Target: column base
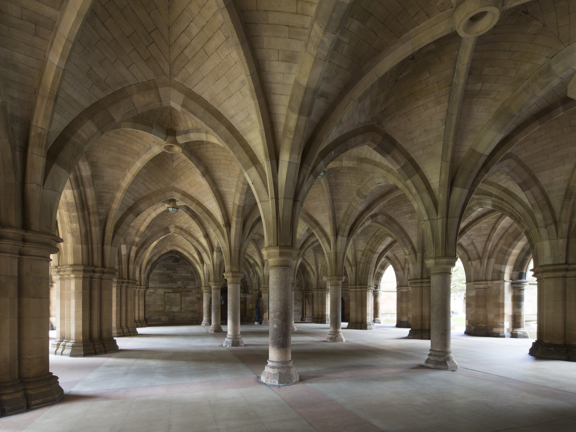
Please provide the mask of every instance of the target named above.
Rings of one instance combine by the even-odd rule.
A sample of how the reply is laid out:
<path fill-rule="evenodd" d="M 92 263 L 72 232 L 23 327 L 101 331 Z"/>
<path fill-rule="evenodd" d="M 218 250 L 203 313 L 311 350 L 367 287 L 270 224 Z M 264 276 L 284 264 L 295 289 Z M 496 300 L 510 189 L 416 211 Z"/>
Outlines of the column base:
<path fill-rule="evenodd" d="M 134 336 L 138 335 L 138 331 L 137 331 L 136 327 L 129 327 L 128 330 L 128 332 L 130 336 Z"/>
<path fill-rule="evenodd" d="M 66 341 L 65 341 L 59 340 L 61 341 L 55 341 L 51 343 L 50 348 L 50 353 L 56 355 L 60 355 L 62 350 L 66 347 L 65 346 Z"/>
<path fill-rule="evenodd" d="M 513 338 L 529 338 L 529 336 L 528 332 L 524 329 L 513 329 L 511 332 L 510 337 Z"/>
<path fill-rule="evenodd" d="M 91 341 L 84 342 L 70 341 L 66 343 L 64 349 L 59 353 L 63 356 L 76 357 L 81 357 L 90 356 L 95 354 L 94 346 Z"/>
<path fill-rule="evenodd" d="M 222 333 L 224 332 L 221 326 L 221 324 L 212 324 L 209 329 L 209 333 Z"/>
<path fill-rule="evenodd" d="M 112 332 L 113 337 L 121 337 L 126 336 L 123 329 L 121 328 L 114 328 L 113 327 Z"/>
<path fill-rule="evenodd" d="M 374 320 L 374 324 L 381 324 L 381 320 L 379 318 L 375 318 Z"/>
<path fill-rule="evenodd" d="M 260 323 L 258 322 L 254 322 L 254 325 L 260 325 Z"/>
<path fill-rule="evenodd" d="M 326 340 L 329 342 L 345 342 L 345 339 L 341 331 L 336 332 L 330 331 L 328 335 Z"/>
<path fill-rule="evenodd" d="M 453 371 L 458 369 L 458 365 L 455 361 L 451 351 L 447 352 L 443 351 L 437 351 L 431 350 L 424 364 L 424 366 L 429 368 L 443 370 L 451 370 Z"/>
<path fill-rule="evenodd" d="M 22 412 L 26 410 L 27 404 L 23 389 L 23 384 L 18 380 L 14 380 L 16 381 L 0 383 L 0 417 L 6 416 Z"/>
<path fill-rule="evenodd" d="M 58 379 L 59 378 L 49 373 L 43 377 L 33 378 L 25 378 L 21 380 L 24 388 L 24 393 L 27 403 L 27 408 L 31 409 L 54 403 L 63 398 L 64 394 L 63 389 L 59 386 Z"/>
<path fill-rule="evenodd" d="M 237 337 L 227 336 L 222 346 L 225 347 L 244 347 L 245 345 L 241 337 L 239 336 Z"/>
<path fill-rule="evenodd" d="M 262 324 L 263 325 L 269 325 L 269 320 L 267 319 L 263 319 Z"/>
<path fill-rule="evenodd" d="M 299 376 L 293 365 L 292 360 L 286 361 L 275 361 L 269 360 L 260 378 L 261 382 L 268 385 L 283 386 L 294 384 L 299 381 Z"/>
<path fill-rule="evenodd" d="M 207 320 L 203 320 L 201 324 L 201 326 L 210 326 L 210 322 Z"/>
<path fill-rule="evenodd" d="M 119 348 L 115 339 L 111 339 L 107 340 L 102 340 L 105 350 L 106 353 L 115 352 L 119 351 Z"/>
<path fill-rule="evenodd" d="M 362 322 L 349 322 L 347 326 L 347 329 L 369 330 L 373 330 L 373 325 L 372 323 Z"/>
<path fill-rule="evenodd" d="M 407 339 L 413 339 L 430 340 L 430 331 L 428 330 L 417 330 L 411 329 L 407 337 Z"/>
<path fill-rule="evenodd" d="M 292 323 L 291 326 L 291 331 L 294 332 L 298 331 L 298 330 L 294 323 Z"/>
<path fill-rule="evenodd" d="M 105 354 L 106 352 L 105 346 L 101 340 L 91 342 L 93 343 L 94 352 L 96 355 Z"/>
<path fill-rule="evenodd" d="M 542 342 L 536 339 L 533 343 L 529 351 L 529 354 L 536 358 L 553 360 L 576 361 L 576 346 L 560 344 L 551 344 Z"/>
<path fill-rule="evenodd" d="M 411 324 L 409 322 L 405 322 L 401 321 L 402 322 L 397 322 L 396 327 L 399 328 L 411 328 Z"/>

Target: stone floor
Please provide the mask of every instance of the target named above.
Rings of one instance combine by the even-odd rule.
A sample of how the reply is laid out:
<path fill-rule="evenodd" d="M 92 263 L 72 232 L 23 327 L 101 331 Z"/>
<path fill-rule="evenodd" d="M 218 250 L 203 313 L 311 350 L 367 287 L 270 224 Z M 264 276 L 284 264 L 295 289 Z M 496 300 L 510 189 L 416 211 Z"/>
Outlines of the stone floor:
<path fill-rule="evenodd" d="M 531 340 L 476 338 L 454 334 L 453 347 L 460 369 L 456 372 L 430 370 L 420 366 L 429 350 L 429 342 L 404 339 L 408 330 L 382 326 L 373 331 L 344 330 L 347 343 L 333 344 L 322 342 L 328 331 L 328 325 L 302 323 L 293 338 L 293 358 L 302 382 L 290 387 L 271 388 L 257 382 L 267 360 L 267 326 L 241 326 L 246 348 L 221 348 L 224 335 L 210 335 L 200 326 L 139 328 L 140 336 L 117 339 L 122 350 L 116 354 L 86 358 L 51 357 L 51 370 L 59 376 L 66 395 L 61 403 L 0 420 L 0 431 L 92 432 L 117 431 L 159 432 L 194 431 L 375 431 L 379 430 L 418 431 L 576 431 L 576 363 L 535 360 L 527 354 Z"/>

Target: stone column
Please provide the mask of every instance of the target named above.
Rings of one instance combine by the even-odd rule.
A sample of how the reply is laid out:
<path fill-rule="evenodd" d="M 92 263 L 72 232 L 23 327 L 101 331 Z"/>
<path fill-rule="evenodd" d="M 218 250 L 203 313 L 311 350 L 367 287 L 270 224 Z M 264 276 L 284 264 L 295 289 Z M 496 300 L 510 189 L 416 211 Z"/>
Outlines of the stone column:
<path fill-rule="evenodd" d="M 63 355 L 73 357 L 81 357 L 95 354 L 94 347 L 90 338 L 91 322 L 90 323 L 91 277 L 93 268 L 80 265 L 72 265 L 68 266 L 60 266 L 62 272 L 66 272 L 68 289 L 66 295 L 70 299 L 69 306 L 67 301 L 66 325 L 67 329 L 66 336 L 66 340 L 60 352 Z"/>
<path fill-rule="evenodd" d="M 535 268 L 534 273 L 537 279 L 538 287 L 538 319 L 537 339 L 533 344 L 529 352 L 532 356 L 545 359 L 564 360 L 576 361 L 576 265 L 546 265 Z"/>
<path fill-rule="evenodd" d="M 372 321 L 376 324 L 381 324 L 380 313 L 381 295 L 382 291 L 379 289 L 375 289 L 373 290 L 374 296 L 374 321 Z"/>
<path fill-rule="evenodd" d="M 341 289 L 343 278 L 342 276 L 331 276 L 327 278 L 330 288 L 330 330 L 327 339 L 330 342 L 344 342 L 345 340 L 341 330 Z"/>
<path fill-rule="evenodd" d="M 292 332 L 293 332 L 297 331 L 297 327 L 295 326 L 294 317 L 294 311 L 295 303 L 294 299 L 295 299 L 294 293 L 295 289 L 295 283 L 292 283 L 291 286 L 291 297 L 292 313 L 291 328 Z"/>
<path fill-rule="evenodd" d="M 263 249 L 263 254 L 269 265 L 270 316 L 269 343 L 269 359 L 260 379 L 263 383 L 273 385 L 287 385 L 295 383 L 300 379 L 293 365 L 291 357 L 291 326 L 293 311 L 291 284 L 293 268 L 295 262 L 296 250 L 292 248 L 276 247 L 271 247 Z"/>
<path fill-rule="evenodd" d="M 525 278 L 525 273 L 520 273 L 520 279 L 511 282 L 513 293 L 513 324 L 511 334 L 511 338 L 528 338 L 529 335 L 525 328 L 525 320 L 524 297 L 525 289 L 529 282 Z"/>
<path fill-rule="evenodd" d="M 409 286 L 397 286 L 397 320 L 396 327 L 401 328 L 411 328 L 411 294 Z"/>
<path fill-rule="evenodd" d="M 67 286 L 68 282 L 68 276 L 65 270 L 59 266 L 56 266 L 51 269 L 55 284 L 54 288 L 56 292 L 56 338 L 51 344 L 51 352 L 54 354 L 61 354 L 61 352 L 64 348 L 67 341 L 67 317 L 66 294 L 68 290 Z"/>
<path fill-rule="evenodd" d="M 304 321 L 308 322 L 312 322 L 313 320 L 313 294 L 311 291 L 307 291 L 306 294 L 306 310 L 304 318 Z"/>
<path fill-rule="evenodd" d="M 15 229 L 3 228 L 0 232 L 0 416 L 10 415 L 27 410 L 26 401 L 22 384 L 19 377 L 18 362 L 19 358 L 18 333 L 19 320 L 18 313 L 18 281 L 19 251 L 22 245 L 22 237 L 23 231 Z"/>
<path fill-rule="evenodd" d="M 211 290 L 210 286 L 202 286 L 203 300 L 203 319 L 201 325 L 204 326 L 210 326 L 210 306 L 211 294 Z"/>
<path fill-rule="evenodd" d="M 23 237 L 23 246 L 20 250 L 20 254 L 18 266 L 18 364 L 19 378 L 23 385 L 28 408 L 34 408 L 58 401 L 63 397 L 63 391 L 58 382 L 58 378 L 49 372 L 49 270 L 50 254 L 58 253 L 57 242 L 61 240 L 53 235 L 38 233 L 26 232 Z"/>
<path fill-rule="evenodd" d="M 89 337 L 92 343 L 95 354 L 102 354 L 106 352 L 101 336 L 101 329 L 102 325 L 101 320 L 101 281 L 104 269 L 102 268 L 92 268 L 92 273 L 90 276 L 90 302 L 89 306 L 90 328 Z"/>
<path fill-rule="evenodd" d="M 122 320 L 123 288 L 122 290 L 123 281 L 119 279 L 114 278 L 112 285 L 112 296 L 113 300 L 112 313 L 112 333 L 114 337 L 121 337 L 126 335 L 122 324 Z"/>
<path fill-rule="evenodd" d="M 325 324 L 327 323 L 326 302 L 327 304 L 326 297 L 326 289 L 323 288 L 319 288 L 313 292 L 314 298 L 313 303 L 314 314 L 312 322 Z"/>
<path fill-rule="evenodd" d="M 210 284 L 212 291 L 212 323 L 209 329 L 209 333 L 223 333 L 223 330 L 221 326 L 221 303 L 220 305 L 221 297 L 221 282 L 212 282 Z"/>
<path fill-rule="evenodd" d="M 467 320 L 465 334 L 475 336 L 489 336 L 487 312 L 488 282 L 486 281 L 478 281 L 474 282 L 466 282 L 466 322 Z"/>
<path fill-rule="evenodd" d="M 261 290 L 262 294 L 262 298 L 260 306 L 260 310 L 262 319 L 262 325 L 269 325 L 269 287 L 267 286 L 262 286 Z"/>
<path fill-rule="evenodd" d="M 371 309 L 373 305 L 371 297 L 373 296 L 372 287 L 360 286 L 350 286 L 348 287 L 350 294 L 350 320 L 347 327 L 349 329 L 369 330 L 373 329 Z M 332 305 L 335 303 L 331 303 L 331 311 L 333 307 Z M 331 297 L 332 295 L 332 288 L 331 290 Z M 332 315 L 331 317 L 331 323 L 332 321 Z"/>
<path fill-rule="evenodd" d="M 101 296 L 100 305 L 100 313 L 101 321 L 100 334 L 106 353 L 114 352 L 118 351 L 118 346 L 116 341 L 113 336 L 113 283 L 116 273 L 116 269 L 104 268 L 102 270 L 100 292 Z"/>
<path fill-rule="evenodd" d="M 135 291 L 136 281 L 132 280 L 128 280 L 126 283 L 126 326 L 131 336 L 138 334 L 136 327 L 135 318 Z"/>
<path fill-rule="evenodd" d="M 423 366 L 436 369 L 453 370 L 457 370 L 458 366 L 452 354 L 451 345 L 451 273 L 456 261 L 456 257 L 443 257 L 426 260 L 426 264 L 430 272 L 430 301 L 431 319 L 430 324 L 431 350 Z"/>
<path fill-rule="evenodd" d="M 228 307 L 227 330 L 227 336 L 222 346 L 229 347 L 241 347 L 245 346 L 241 337 L 240 320 L 241 322 L 240 311 L 240 282 L 243 274 L 239 272 L 229 272 L 224 274 L 225 279 L 227 280 L 228 292 Z"/>
<path fill-rule="evenodd" d="M 424 279 L 413 279 L 409 280 L 412 294 L 412 316 L 411 329 L 407 337 L 410 339 L 430 339 L 430 278 Z"/>

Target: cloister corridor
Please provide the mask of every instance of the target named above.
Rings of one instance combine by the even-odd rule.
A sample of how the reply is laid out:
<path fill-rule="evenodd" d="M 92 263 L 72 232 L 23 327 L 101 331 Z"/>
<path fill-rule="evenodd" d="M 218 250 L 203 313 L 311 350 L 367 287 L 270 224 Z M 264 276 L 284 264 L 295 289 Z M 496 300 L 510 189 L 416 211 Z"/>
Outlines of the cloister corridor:
<path fill-rule="evenodd" d="M 453 348 L 461 366 L 457 372 L 441 372 L 422 367 L 422 359 L 429 349 L 429 341 L 405 339 L 409 330 L 379 325 L 372 331 L 343 330 L 347 343 L 331 344 L 324 341 L 328 324 L 297 323 L 298 331 L 293 334 L 293 359 L 300 372 L 301 383 L 285 387 L 267 387 L 258 382 L 268 355 L 268 328 L 264 326 L 241 325 L 246 348 L 222 348 L 225 333 L 210 334 L 201 326 L 140 327 L 138 336 L 119 338 L 120 352 L 82 359 L 50 355 L 51 369 L 58 376 L 66 395 L 61 403 L 0 419 L 0 430 L 7 432 L 25 431 L 140 432 L 215 431 L 363 431 L 392 430 L 415 431 L 574 431 L 576 427 L 576 371 L 572 362 L 536 359 L 527 353 L 532 339 L 480 338 L 453 333 Z"/>

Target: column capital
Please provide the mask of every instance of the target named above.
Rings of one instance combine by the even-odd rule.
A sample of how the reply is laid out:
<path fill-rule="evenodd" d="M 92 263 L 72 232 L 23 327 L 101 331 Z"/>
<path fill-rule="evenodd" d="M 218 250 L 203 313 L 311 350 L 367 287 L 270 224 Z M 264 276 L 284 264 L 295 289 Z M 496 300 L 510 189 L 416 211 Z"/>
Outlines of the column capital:
<path fill-rule="evenodd" d="M 534 275 L 537 279 L 544 278 L 576 277 L 576 265 L 564 264 L 551 264 L 547 265 L 542 265 L 537 267 L 533 269 Z"/>
<path fill-rule="evenodd" d="M 210 282 L 209 284 L 212 290 L 219 289 L 221 289 L 222 283 L 220 282 Z"/>
<path fill-rule="evenodd" d="M 61 238 L 52 234 L 39 232 L 25 231 L 22 237 L 23 243 L 20 254 L 24 256 L 49 259 L 49 256 L 58 252 L 59 250 L 57 244 L 63 241 Z"/>
<path fill-rule="evenodd" d="M 344 282 L 344 276 L 327 276 L 326 279 L 328 282 L 330 286 L 336 285 L 340 285 L 341 287 L 343 280 Z M 349 289 L 353 287 L 348 286 Z"/>
<path fill-rule="evenodd" d="M 269 286 L 267 285 L 263 285 L 260 287 L 260 291 L 263 293 L 268 293 L 269 291 Z"/>
<path fill-rule="evenodd" d="M 23 244 L 22 238 L 25 231 L 23 230 L 12 228 L 0 228 L 0 254 L 9 254 L 14 255 L 18 253 Z"/>
<path fill-rule="evenodd" d="M 426 259 L 425 263 L 429 270 L 431 274 L 451 273 L 454 266 L 457 260 L 457 257 L 433 257 L 435 258 Z"/>
<path fill-rule="evenodd" d="M 116 277 L 117 271 L 116 269 L 112 268 L 108 268 L 102 267 L 102 279 L 107 280 L 112 280 Z"/>
<path fill-rule="evenodd" d="M 211 293 L 211 289 L 212 289 L 210 285 L 203 285 L 201 288 L 202 292 L 205 293 Z"/>
<path fill-rule="evenodd" d="M 226 272 L 225 274 L 224 272 L 224 277 L 227 281 L 227 283 L 232 284 L 239 284 L 243 276 L 243 272 Z"/>
<path fill-rule="evenodd" d="M 268 261 L 269 267 L 288 267 L 292 268 L 294 266 L 298 250 L 294 248 L 290 247 L 267 247 L 262 250 L 264 259 Z"/>

